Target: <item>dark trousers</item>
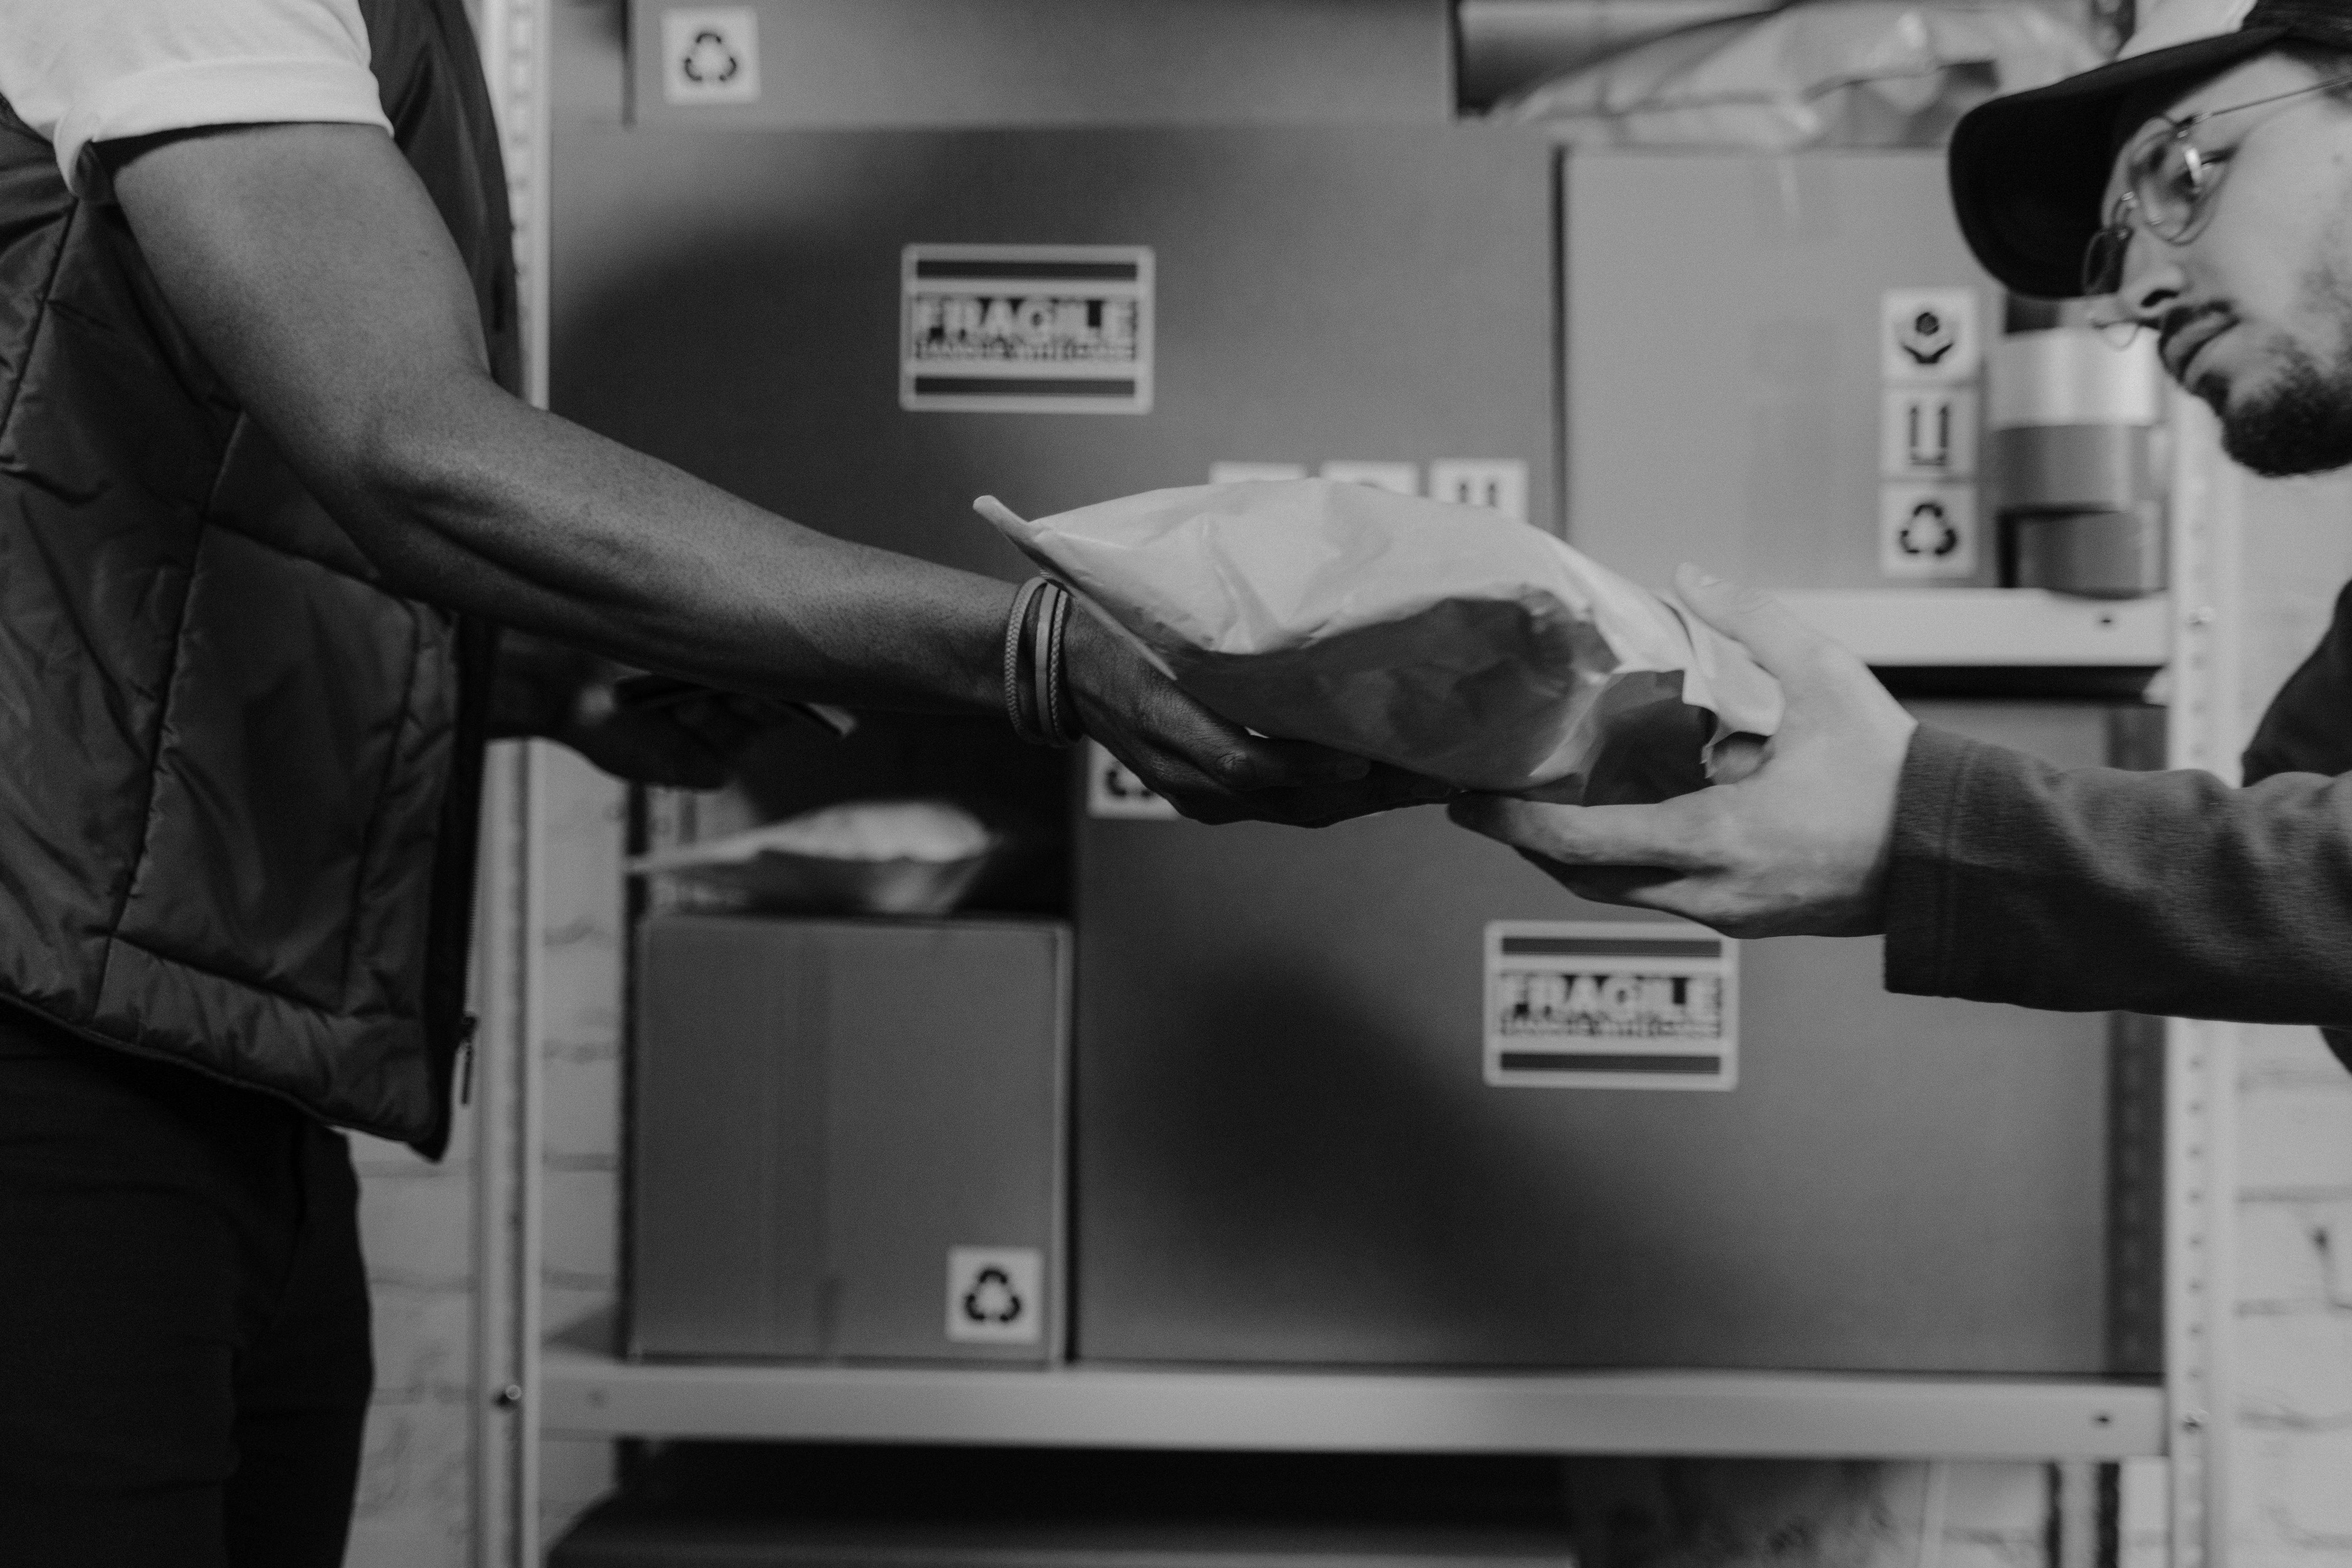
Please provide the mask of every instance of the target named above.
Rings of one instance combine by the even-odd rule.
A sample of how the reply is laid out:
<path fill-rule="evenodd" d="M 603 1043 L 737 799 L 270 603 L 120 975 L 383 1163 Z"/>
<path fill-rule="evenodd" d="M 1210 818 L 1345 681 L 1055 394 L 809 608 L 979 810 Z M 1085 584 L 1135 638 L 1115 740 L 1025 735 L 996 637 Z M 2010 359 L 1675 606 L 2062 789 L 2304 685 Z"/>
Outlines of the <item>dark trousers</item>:
<path fill-rule="evenodd" d="M 357 1186 L 343 1138 L 289 1106 L 172 1066 L 141 1060 L 0 1016 L 0 1561 L 52 1568 L 294 1568 L 339 1564 L 345 1547 L 372 1374 L 367 1295 L 356 1230 Z"/>

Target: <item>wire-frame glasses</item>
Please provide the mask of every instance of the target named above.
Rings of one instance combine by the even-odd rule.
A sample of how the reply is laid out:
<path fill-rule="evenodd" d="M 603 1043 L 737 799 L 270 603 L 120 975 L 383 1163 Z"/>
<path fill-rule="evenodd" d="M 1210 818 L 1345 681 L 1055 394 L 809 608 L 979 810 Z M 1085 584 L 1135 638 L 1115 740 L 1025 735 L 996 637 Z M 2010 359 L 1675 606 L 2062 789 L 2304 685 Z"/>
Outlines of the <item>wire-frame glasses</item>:
<path fill-rule="evenodd" d="M 2195 129 L 2216 118 L 2352 86 L 2350 75 L 2220 109 L 2205 110 L 2177 121 L 2158 113 L 2166 131 L 2140 141 L 2129 155 L 2124 189 L 2108 213 L 2108 222 L 2093 235 L 2085 248 L 2081 277 L 2085 296 L 2113 295 L 2123 286 L 2125 264 L 2136 226 L 2169 244 L 2183 244 L 2195 237 L 2211 219 L 2215 195 L 2237 146 L 2215 150 L 2199 146 L 2190 137 Z"/>

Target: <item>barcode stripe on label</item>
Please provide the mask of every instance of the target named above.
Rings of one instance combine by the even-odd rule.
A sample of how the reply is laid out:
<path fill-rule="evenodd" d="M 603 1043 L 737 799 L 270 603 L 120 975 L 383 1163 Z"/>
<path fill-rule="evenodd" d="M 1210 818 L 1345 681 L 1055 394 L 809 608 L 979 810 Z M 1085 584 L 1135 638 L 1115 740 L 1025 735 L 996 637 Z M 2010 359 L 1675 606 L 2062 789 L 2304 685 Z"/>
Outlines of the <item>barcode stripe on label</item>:
<path fill-rule="evenodd" d="M 926 258 L 916 261 L 913 268 L 916 278 L 937 279 L 1066 281 L 1087 280 L 1134 281 L 1140 277 L 1140 265 L 1131 261 L 1046 261 L 1032 259 Z"/>
<path fill-rule="evenodd" d="M 935 374 L 914 377 L 913 387 L 918 395 L 957 395 L 982 396 L 1026 396 L 1132 398 L 1137 393 L 1137 384 L 1131 379 L 978 376 L 942 375 Z"/>
<path fill-rule="evenodd" d="M 1505 936 L 1501 942 L 1501 952 L 1507 956 L 1538 956 L 1549 955 L 1609 957 L 1720 958 L 1723 951 L 1722 939 L 1553 937 L 1535 936 Z"/>
<path fill-rule="evenodd" d="M 1708 1074 L 1719 1071 L 1725 1063 L 1718 1055 L 1643 1055 L 1631 1054 L 1507 1051 L 1499 1053 L 1498 1063 L 1503 1071 L 1564 1074 L 1649 1073 L 1670 1075 Z"/>

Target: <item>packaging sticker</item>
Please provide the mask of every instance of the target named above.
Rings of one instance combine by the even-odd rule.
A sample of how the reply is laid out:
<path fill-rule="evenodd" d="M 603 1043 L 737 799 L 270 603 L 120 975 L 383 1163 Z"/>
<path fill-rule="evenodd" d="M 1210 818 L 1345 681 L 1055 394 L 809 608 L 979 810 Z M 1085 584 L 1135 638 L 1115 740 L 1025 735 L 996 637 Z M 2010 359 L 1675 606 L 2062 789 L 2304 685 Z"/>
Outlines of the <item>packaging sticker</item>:
<path fill-rule="evenodd" d="M 1487 507 L 1520 522 L 1528 521 L 1528 465 L 1517 459 L 1472 460 L 1452 459 L 1431 463 L 1429 473 L 1429 494 L 1434 499 L 1458 504 Z"/>
<path fill-rule="evenodd" d="M 1889 482 L 1883 485 L 1880 527 L 1880 563 L 1882 573 L 1891 577 L 1923 579 L 1972 576 L 1978 566 L 1979 518 L 1976 486 L 1968 483 Z"/>
<path fill-rule="evenodd" d="M 953 1342 L 1032 1345 L 1041 1343 L 1045 1314 L 1043 1254 L 1036 1248 L 956 1247 L 948 1253 L 946 1335 Z"/>
<path fill-rule="evenodd" d="M 1486 931 L 1485 1080 L 1490 1087 L 1731 1090 L 1738 1082 L 1738 943 L 1687 921 L 1547 922 L 1489 922 Z"/>
<path fill-rule="evenodd" d="M 1320 478 L 1335 482 L 1360 484 L 1405 495 L 1418 495 L 1420 491 L 1420 471 L 1416 464 L 1407 462 L 1340 460 L 1327 462 L 1320 468 Z"/>
<path fill-rule="evenodd" d="M 1912 289 L 1886 290 L 1882 299 L 1882 370 L 1887 383 L 1958 384 L 1974 380 L 1981 356 L 1975 290 L 1961 289 Z"/>
<path fill-rule="evenodd" d="M 901 406 L 911 411 L 1143 414 L 1151 408 L 1153 350 L 1153 254 L 1148 247 L 950 245 L 910 245 L 902 251 Z"/>
<path fill-rule="evenodd" d="M 1086 743 L 1087 812 L 1092 817 L 1160 820 L 1177 820 L 1179 814 L 1171 803 L 1153 792 L 1140 778 L 1098 742 L 1089 739 Z"/>
<path fill-rule="evenodd" d="M 662 20 L 664 99 L 669 104 L 686 106 L 740 104 L 758 101 L 761 92 L 756 12 L 749 6 L 683 7 L 665 12 Z"/>
<path fill-rule="evenodd" d="M 1976 475 L 1979 446 L 1979 399 L 1973 387 L 1894 387 L 1886 388 L 1883 399 L 1881 474 L 1886 479 L 1969 479 Z"/>
<path fill-rule="evenodd" d="M 1300 479 L 1307 477 L 1305 465 L 1297 463 L 1221 460 L 1211 464 L 1208 483 L 1222 484 L 1250 481 L 1282 481 Z"/>

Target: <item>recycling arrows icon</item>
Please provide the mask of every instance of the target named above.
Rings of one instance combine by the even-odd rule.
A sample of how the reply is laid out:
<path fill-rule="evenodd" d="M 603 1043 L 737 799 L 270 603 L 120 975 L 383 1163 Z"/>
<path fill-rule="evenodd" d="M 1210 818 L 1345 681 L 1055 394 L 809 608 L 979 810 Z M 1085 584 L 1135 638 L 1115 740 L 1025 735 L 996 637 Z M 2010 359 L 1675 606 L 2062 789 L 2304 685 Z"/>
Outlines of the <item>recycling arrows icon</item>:
<path fill-rule="evenodd" d="M 696 34 L 679 67 L 687 79 L 698 84 L 722 84 L 732 80 L 741 70 L 741 61 L 729 46 L 726 37 L 716 29 L 705 28 Z"/>
<path fill-rule="evenodd" d="M 1030 1247 L 959 1247 L 950 1248 L 944 1300 L 946 1339 L 952 1343 L 1035 1346 L 1042 1343 L 1050 1298 L 1042 1249 Z"/>
<path fill-rule="evenodd" d="M 1900 548 L 1908 555 L 1938 558 L 1949 556 L 1958 546 L 1961 537 L 1946 507 L 1940 501 L 1927 500 L 1916 504 L 1899 532 Z"/>
<path fill-rule="evenodd" d="M 1008 1325 L 1018 1321 L 1026 1308 L 1009 1274 L 1003 1268 L 992 1266 L 983 1268 L 974 1278 L 971 1287 L 962 1297 L 962 1311 L 968 1320 L 975 1323 Z"/>

